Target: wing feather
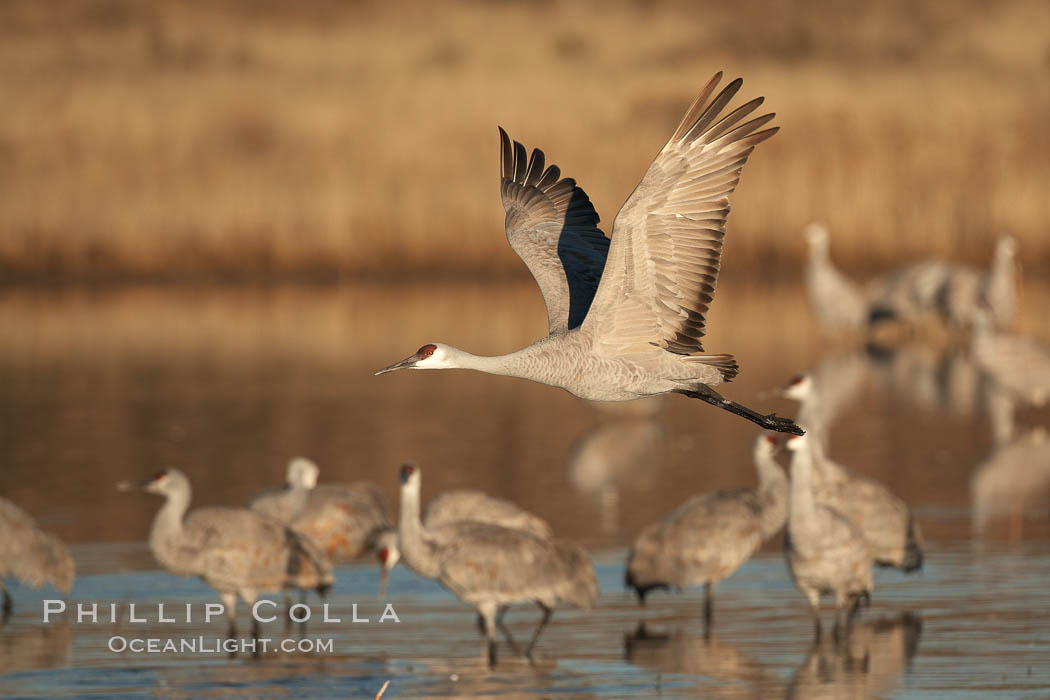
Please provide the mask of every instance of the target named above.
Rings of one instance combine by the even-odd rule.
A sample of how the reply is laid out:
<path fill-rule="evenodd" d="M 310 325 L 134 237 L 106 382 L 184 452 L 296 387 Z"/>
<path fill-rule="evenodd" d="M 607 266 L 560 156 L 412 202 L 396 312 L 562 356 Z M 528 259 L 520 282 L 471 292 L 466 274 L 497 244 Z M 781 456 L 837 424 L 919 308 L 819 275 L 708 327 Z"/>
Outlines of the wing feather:
<path fill-rule="evenodd" d="M 599 218 L 585 192 L 570 178 L 561 178 L 561 170 L 555 165 L 546 166 L 545 153 L 535 148 L 530 157 L 523 145 L 510 139 L 501 127 L 501 195 L 506 214 L 506 233 L 510 245 L 526 264 L 539 285 L 547 307 L 550 334 L 562 333 L 581 324 L 597 289 L 606 260 L 609 240 L 598 227 Z"/>
<path fill-rule="evenodd" d="M 776 115 L 765 114 L 740 123 L 761 105 L 764 98 L 758 97 L 721 116 L 743 83 L 738 77 L 711 99 L 721 78 L 721 72 L 711 79 L 691 106 L 669 142 L 664 146 L 616 217 L 608 257 L 601 282 L 583 326 L 595 332 L 599 342 L 621 347 L 636 347 L 643 341 L 677 354 L 690 355 L 703 352 L 701 340 L 706 333 L 706 315 L 715 293 L 731 193 L 739 182 L 741 170 L 756 145 L 776 133 L 778 127 L 761 130 Z"/>

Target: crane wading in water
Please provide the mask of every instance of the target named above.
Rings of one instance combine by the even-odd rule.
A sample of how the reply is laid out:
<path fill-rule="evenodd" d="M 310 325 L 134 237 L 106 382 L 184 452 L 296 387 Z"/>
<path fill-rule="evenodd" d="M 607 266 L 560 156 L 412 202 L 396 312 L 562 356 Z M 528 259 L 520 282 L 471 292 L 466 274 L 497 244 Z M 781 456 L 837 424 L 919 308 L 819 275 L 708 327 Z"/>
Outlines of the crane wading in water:
<path fill-rule="evenodd" d="M 614 220 L 611 240 L 598 227 L 599 218 L 585 192 L 554 165 L 546 166 L 543 152 L 535 148 L 529 158 L 525 148 L 501 130 L 501 188 L 509 244 L 528 266 L 540 288 L 548 310 L 549 336 L 519 351 L 496 357 L 477 356 L 444 344 L 429 343 L 409 357 L 381 370 L 466 368 L 499 375 L 514 376 L 562 388 L 579 397 L 597 401 L 623 401 L 674 392 L 705 401 L 775 431 L 803 434 L 794 421 L 771 414 L 765 415 L 721 396 L 712 387 L 735 378 L 739 366 L 731 354 L 702 355 L 707 313 L 715 291 L 729 206 L 729 197 L 739 181 L 741 170 L 756 145 L 774 135 L 779 127 L 760 129 L 775 117 L 770 113 L 739 123 L 764 102 L 760 96 L 721 116 L 743 82 L 736 78 L 712 99 L 722 74 L 718 72 L 704 88 Z"/>

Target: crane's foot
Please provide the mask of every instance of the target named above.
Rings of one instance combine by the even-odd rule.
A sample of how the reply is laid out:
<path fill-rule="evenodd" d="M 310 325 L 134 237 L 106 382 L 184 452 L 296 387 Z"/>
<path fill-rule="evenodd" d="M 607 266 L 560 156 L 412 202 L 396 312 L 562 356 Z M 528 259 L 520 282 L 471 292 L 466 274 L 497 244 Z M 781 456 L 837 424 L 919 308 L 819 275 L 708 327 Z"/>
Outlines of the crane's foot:
<path fill-rule="evenodd" d="M 805 434 L 805 431 L 801 428 L 791 419 L 780 417 L 773 413 L 763 416 L 763 421 L 759 424 L 769 430 L 800 436 Z"/>
<path fill-rule="evenodd" d="M 496 643 L 494 639 L 487 640 L 488 663 L 489 669 L 494 669 L 497 664 L 497 652 Z"/>
<path fill-rule="evenodd" d="M 806 433 L 791 419 L 780 417 L 774 413 L 768 414 L 762 414 L 741 404 L 724 397 L 713 389 L 703 384 L 699 384 L 693 389 L 680 389 L 675 391 L 689 397 L 698 399 L 746 419 L 768 430 L 802 436 Z"/>
<path fill-rule="evenodd" d="M 3 600 L 2 605 L 2 615 L 0 615 L 0 623 L 6 623 L 12 614 L 13 608 L 12 600 L 5 587 L 2 591 L 2 596 Z"/>

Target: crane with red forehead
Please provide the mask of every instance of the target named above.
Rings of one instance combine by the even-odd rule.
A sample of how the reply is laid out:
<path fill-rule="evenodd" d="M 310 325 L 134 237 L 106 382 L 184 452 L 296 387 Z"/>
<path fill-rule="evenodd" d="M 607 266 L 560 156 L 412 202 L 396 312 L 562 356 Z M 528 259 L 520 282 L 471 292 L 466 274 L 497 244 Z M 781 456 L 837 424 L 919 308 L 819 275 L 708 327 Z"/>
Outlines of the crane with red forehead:
<path fill-rule="evenodd" d="M 674 392 L 706 402 L 775 431 L 802 434 L 795 422 L 772 414 L 765 415 L 722 396 L 712 388 L 735 377 L 739 366 L 731 354 L 705 354 L 702 342 L 720 267 L 730 196 L 754 147 L 775 134 L 779 127 L 763 129 L 776 115 L 770 113 L 742 121 L 763 103 L 761 96 L 723 114 L 743 83 L 738 77 L 716 94 L 720 72 L 708 82 L 617 215 L 610 239 L 598 227 L 599 218 L 586 193 L 554 165 L 547 167 L 543 151 L 534 148 L 531 155 L 501 129 L 501 190 L 508 241 L 535 277 L 547 307 L 549 336 L 513 353 L 499 356 L 478 356 L 441 343 L 427 343 L 412 355 L 381 370 L 466 368 L 497 375 L 514 376 L 565 389 L 578 397 L 598 401 L 623 401 Z"/>

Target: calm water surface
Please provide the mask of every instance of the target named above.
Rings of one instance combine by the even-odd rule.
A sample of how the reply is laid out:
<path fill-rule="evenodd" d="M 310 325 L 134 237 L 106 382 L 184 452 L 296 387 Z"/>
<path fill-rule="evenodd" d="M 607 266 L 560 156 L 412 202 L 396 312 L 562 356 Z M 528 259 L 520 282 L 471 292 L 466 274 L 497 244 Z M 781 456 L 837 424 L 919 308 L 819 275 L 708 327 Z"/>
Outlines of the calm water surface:
<path fill-rule="evenodd" d="M 711 321 L 710 351 L 736 353 L 743 372 L 724 393 L 760 408 L 791 415 L 793 404 L 758 395 L 802 370 L 817 371 L 836 391 L 831 456 L 883 481 L 914 506 L 928 541 L 928 563 L 918 576 L 878 571 L 874 601 L 846 646 L 813 645 L 803 600 L 790 581 L 776 541 L 720 586 L 715 633 L 704 638 L 698 593 L 654 596 L 644 611 L 622 590 L 624 549 L 638 531 L 699 491 L 753 483 L 751 424 L 686 398 L 599 408 L 547 387 L 464 372 L 408 372 L 373 378 L 372 372 L 434 340 L 480 353 L 509 352 L 544 333 L 543 304 L 530 283 L 226 290 L 7 291 L 0 294 L 0 492 L 32 513 L 41 525 L 73 543 L 79 574 L 70 602 L 119 603 L 118 623 L 41 622 L 42 600 L 56 595 L 13 585 L 16 613 L 0 631 L 0 694 L 47 697 L 108 695 L 372 697 L 389 678 L 387 697 L 930 697 L 1050 697 L 1050 638 L 1045 621 L 1050 604 L 1050 441 L 1043 437 L 1050 411 L 1010 406 L 969 361 L 966 339 L 941 332 L 887 332 L 876 349 L 859 340 L 820 338 L 798 287 L 722 283 Z M 373 479 L 394 503 L 398 463 L 412 458 L 425 469 L 424 495 L 471 486 L 514 500 L 549 520 L 560 535 L 582 541 L 594 551 L 603 597 L 593 613 L 559 610 L 540 644 L 540 662 L 532 668 L 503 648 L 501 667 L 492 674 L 482 664 L 473 614 L 440 587 L 398 567 L 389 592 L 401 622 L 378 624 L 377 575 L 368 563 L 340 568 L 331 607 L 344 623 L 309 625 L 304 640 L 332 639 L 332 652 L 270 653 L 260 660 L 218 654 L 115 654 L 106 648 L 111 636 L 173 638 L 223 636 L 221 621 L 159 624 L 152 606 L 145 625 L 128 622 L 126 603 L 204 606 L 217 598 L 203 583 L 159 572 L 143 543 L 158 501 L 148 495 L 116 493 L 114 482 L 177 466 L 191 476 L 197 504 L 238 504 L 282 480 L 286 460 L 301 453 L 319 462 L 323 480 Z M 1050 290 L 1029 282 L 1022 330 L 1050 339 Z M 539 612 L 526 606 L 509 614 L 515 636 L 526 641 Z M 297 638 L 272 622 L 263 636 Z M 370 623 L 349 623 L 354 602 Z"/>

